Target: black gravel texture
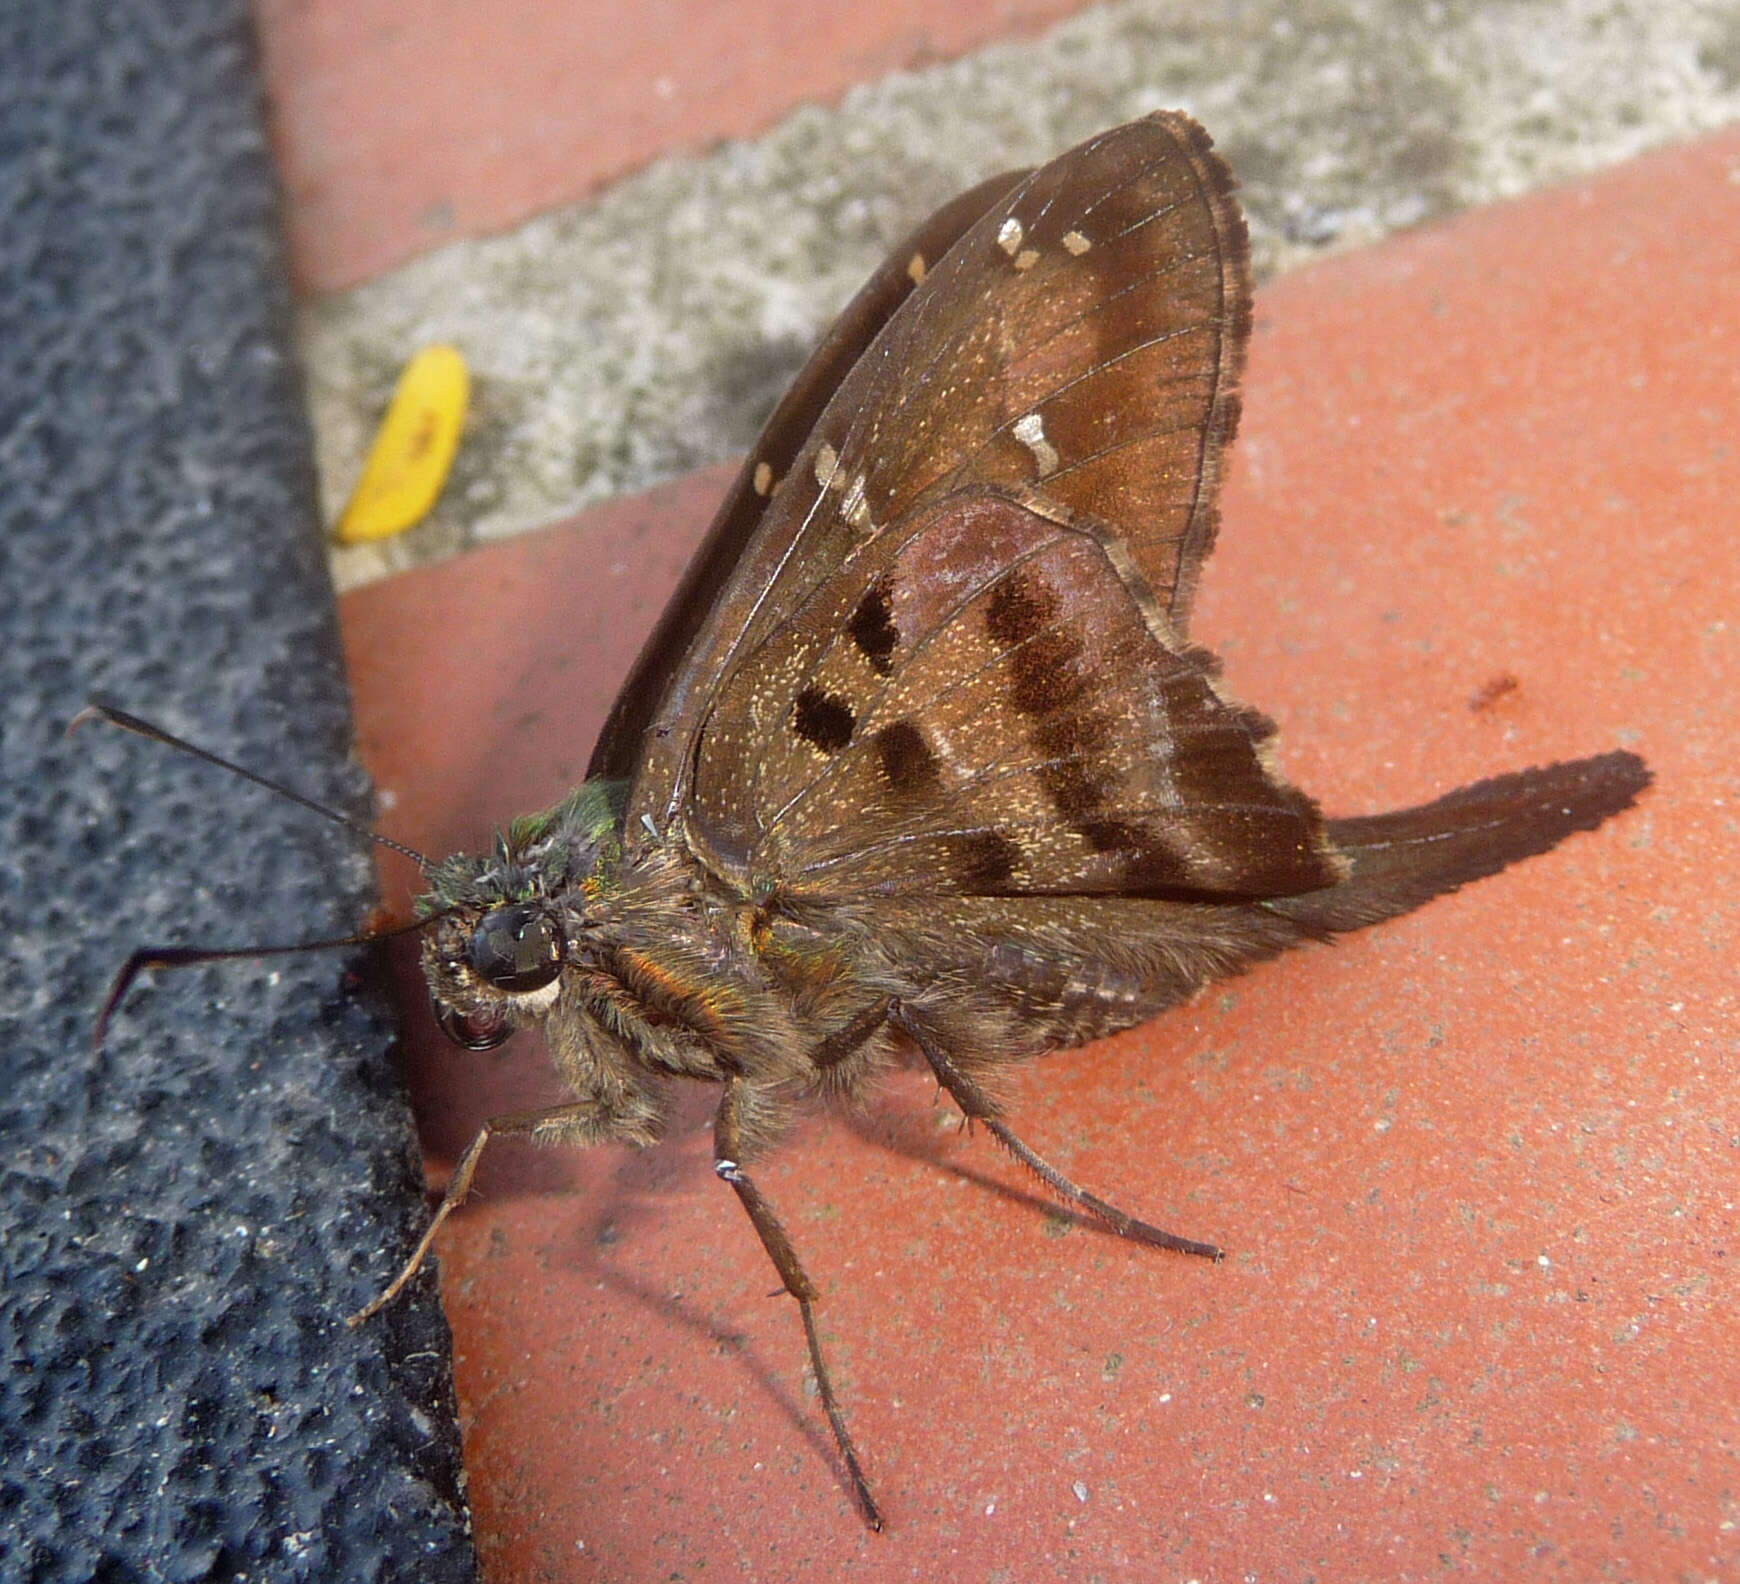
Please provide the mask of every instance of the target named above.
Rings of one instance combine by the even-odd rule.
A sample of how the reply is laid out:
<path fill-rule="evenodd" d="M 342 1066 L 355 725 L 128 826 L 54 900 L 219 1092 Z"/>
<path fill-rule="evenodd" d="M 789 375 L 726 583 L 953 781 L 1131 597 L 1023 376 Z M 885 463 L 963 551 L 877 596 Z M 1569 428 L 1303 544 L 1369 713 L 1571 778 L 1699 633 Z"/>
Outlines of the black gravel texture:
<path fill-rule="evenodd" d="M 0 1576 L 8 1580 L 464 1580 L 474 1577 L 452 1410 L 448 1337 L 430 1285 L 359 1331 L 342 1323 L 388 1276 L 424 1214 L 412 1129 L 391 1061 L 392 1027 L 367 956 L 340 952 L 147 975 L 126 999 L 100 1052 L 91 1050 L 92 1017 L 118 964 L 139 943 L 254 944 L 346 933 L 373 898 L 372 859 L 357 838 L 190 759 L 98 724 L 62 735 L 87 694 L 105 697 L 368 820 L 320 535 L 248 12 L 241 0 L 15 0 L 0 10 L 0 901 L 7 952 L 0 1001 L 0 1309 L 6 1360 L 0 1404 Z"/>

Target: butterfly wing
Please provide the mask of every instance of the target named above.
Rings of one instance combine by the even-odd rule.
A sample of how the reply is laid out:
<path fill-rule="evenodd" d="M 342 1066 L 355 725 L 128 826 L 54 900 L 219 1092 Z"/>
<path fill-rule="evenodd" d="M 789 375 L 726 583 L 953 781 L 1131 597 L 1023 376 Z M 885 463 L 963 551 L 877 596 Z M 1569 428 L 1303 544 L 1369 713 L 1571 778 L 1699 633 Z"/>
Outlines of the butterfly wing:
<path fill-rule="evenodd" d="M 1120 571 L 1117 542 L 999 490 L 974 488 L 915 511 L 839 566 L 720 689 L 703 727 L 686 821 L 718 869 L 743 874 L 755 890 L 822 902 L 898 894 L 1282 896 L 1322 887 L 1341 877 L 1314 804 L 1266 770 L 1258 749 L 1269 723 L 1219 695 L 1211 656 L 1159 634 Z"/>
<path fill-rule="evenodd" d="M 664 719 L 678 718 L 704 695 L 711 677 L 702 664 L 696 640 L 750 541 L 768 514 L 774 482 L 786 476 L 825 407 L 865 349 L 924 278 L 927 271 L 988 208 L 1028 172 L 1018 171 L 999 175 L 952 199 L 905 239 L 890 254 L 842 312 L 781 399 L 723 501 L 703 541 L 612 706 L 589 763 L 588 778 L 635 779 L 641 790 L 640 807 L 663 808 L 674 778 L 675 744 L 668 729 L 648 737 L 655 711 L 665 702 Z"/>
<path fill-rule="evenodd" d="M 677 818 L 718 869 L 758 886 L 821 897 L 904 893 L 1285 895 L 1332 883 L 1341 873 L 1314 805 L 1268 770 L 1259 752 L 1268 724 L 1217 693 L 1211 659 L 1184 642 L 1190 597 L 1214 531 L 1219 457 L 1236 421 L 1236 381 L 1249 322 L 1245 235 L 1226 170 L 1188 117 L 1161 114 L 1102 135 L 1014 184 L 967 230 L 883 327 L 826 405 L 741 553 L 652 723 L 647 753 L 669 755 L 658 774 L 637 779 L 630 817 Z"/>

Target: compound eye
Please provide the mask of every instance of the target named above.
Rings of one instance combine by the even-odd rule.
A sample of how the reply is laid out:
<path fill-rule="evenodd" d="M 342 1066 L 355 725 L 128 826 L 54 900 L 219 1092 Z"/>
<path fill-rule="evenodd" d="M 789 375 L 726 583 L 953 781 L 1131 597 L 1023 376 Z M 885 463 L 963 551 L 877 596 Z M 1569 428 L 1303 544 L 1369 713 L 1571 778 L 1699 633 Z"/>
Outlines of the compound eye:
<path fill-rule="evenodd" d="M 554 918 L 546 909 L 534 903 L 497 907 L 483 916 L 467 947 L 470 965 L 480 978 L 497 989 L 513 994 L 541 990 L 553 982 L 561 971 L 564 944 Z"/>
<path fill-rule="evenodd" d="M 470 1013 L 461 1013 L 435 999 L 432 994 L 431 1006 L 438 1025 L 449 1040 L 466 1049 L 477 1051 L 493 1049 L 506 1041 L 513 1031 L 499 1008 L 486 1008 Z"/>

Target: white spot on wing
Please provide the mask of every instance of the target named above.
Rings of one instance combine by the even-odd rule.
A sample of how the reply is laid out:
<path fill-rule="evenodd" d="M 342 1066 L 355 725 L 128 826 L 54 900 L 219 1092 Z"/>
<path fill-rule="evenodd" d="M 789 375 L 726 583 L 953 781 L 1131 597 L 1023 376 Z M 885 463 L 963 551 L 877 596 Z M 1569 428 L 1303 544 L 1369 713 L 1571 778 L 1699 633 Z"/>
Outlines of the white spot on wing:
<path fill-rule="evenodd" d="M 1025 249 L 1015 256 L 1014 262 L 1016 270 L 1024 272 L 1029 269 L 1037 262 L 1039 255 L 1036 249 Z"/>
<path fill-rule="evenodd" d="M 857 529 L 865 530 L 871 527 L 871 516 L 866 497 L 866 476 L 860 472 L 851 479 L 842 497 L 840 511 L 845 520 Z"/>
<path fill-rule="evenodd" d="M 921 284 L 927 272 L 927 266 L 924 256 L 920 253 L 915 252 L 909 260 L 907 267 L 907 273 L 915 285 Z"/>
<path fill-rule="evenodd" d="M 1016 439 L 1032 452 L 1036 464 L 1038 477 L 1044 478 L 1057 470 L 1060 460 L 1058 453 L 1045 436 L 1042 416 L 1032 411 L 1016 421 L 1011 430 Z"/>
<path fill-rule="evenodd" d="M 1003 223 L 997 237 L 998 243 L 1010 257 L 1014 257 L 1020 249 L 1024 234 L 1024 229 L 1020 221 L 1011 215 Z"/>
<path fill-rule="evenodd" d="M 756 494 L 764 498 L 771 494 L 773 486 L 773 474 L 771 468 L 765 461 L 757 462 L 753 476 L 753 487 Z"/>
<path fill-rule="evenodd" d="M 830 444 L 824 442 L 818 447 L 813 460 L 813 470 L 816 484 L 825 490 L 833 487 L 839 464 L 838 454 Z"/>
<path fill-rule="evenodd" d="M 1065 248 L 1072 256 L 1078 257 L 1088 252 L 1092 244 L 1089 239 L 1078 230 L 1072 229 L 1063 236 L 1062 241 Z"/>

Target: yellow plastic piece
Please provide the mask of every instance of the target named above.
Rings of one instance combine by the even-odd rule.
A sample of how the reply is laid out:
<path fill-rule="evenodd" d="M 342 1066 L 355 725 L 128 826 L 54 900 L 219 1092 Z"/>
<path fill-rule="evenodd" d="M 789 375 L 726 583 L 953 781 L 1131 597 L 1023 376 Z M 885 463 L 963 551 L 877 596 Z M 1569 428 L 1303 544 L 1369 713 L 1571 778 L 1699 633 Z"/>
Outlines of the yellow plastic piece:
<path fill-rule="evenodd" d="M 423 518 L 435 504 L 450 469 L 463 425 L 469 394 L 469 371 L 458 349 L 446 344 L 422 348 L 406 365 L 376 435 L 360 479 L 336 526 L 335 537 L 340 544 L 355 544 L 387 538 L 405 531 Z"/>

